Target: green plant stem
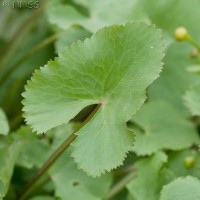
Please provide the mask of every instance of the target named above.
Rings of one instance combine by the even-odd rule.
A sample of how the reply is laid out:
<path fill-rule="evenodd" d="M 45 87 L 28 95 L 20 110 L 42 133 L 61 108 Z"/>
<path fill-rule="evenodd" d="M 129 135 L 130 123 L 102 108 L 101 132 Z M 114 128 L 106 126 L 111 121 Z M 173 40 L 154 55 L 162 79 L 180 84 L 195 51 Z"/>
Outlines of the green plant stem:
<path fill-rule="evenodd" d="M 10 129 L 12 130 L 16 129 L 23 121 L 22 114 L 21 112 L 17 114 L 14 118 L 9 121 Z"/>
<path fill-rule="evenodd" d="M 47 185 L 47 182 L 48 184 L 51 179 L 49 176 L 47 177 L 45 177 L 43 181 L 42 179 L 41 182 L 37 184 L 34 184 L 33 187 L 30 188 L 30 189 L 23 198 L 24 199 L 29 196 L 31 196 L 31 194 L 35 194 L 33 193 L 39 190 L 39 189 L 45 187 L 43 186 Z"/>
<path fill-rule="evenodd" d="M 37 20 L 41 14 L 47 2 L 47 0 L 44 0 L 40 7 L 34 11 L 33 12 L 26 21 L 24 21 L 19 28 L 18 28 L 13 37 L 9 42 L 10 43 L 6 44 L 6 48 L 2 50 L 4 51 L 2 52 L 1 50 L 0 68 L 4 68 L 4 67 L 6 63 L 9 59 L 12 54 L 16 51 L 18 47 L 21 43 L 22 39 L 23 41 L 26 34 L 27 35 L 31 29 L 35 24 Z"/>
<path fill-rule="evenodd" d="M 187 41 L 191 43 L 194 47 L 196 47 L 199 52 L 200 52 L 200 45 L 190 36 L 188 36 L 187 39 Z"/>
<path fill-rule="evenodd" d="M 120 192 L 126 185 L 127 184 L 132 180 L 135 175 L 135 171 L 132 171 L 123 178 L 112 187 L 111 189 L 105 196 L 102 200 L 108 200 L 110 199 Z"/>
<path fill-rule="evenodd" d="M 135 168 L 135 166 L 134 165 L 130 165 L 126 167 L 119 168 L 113 171 L 113 175 L 116 176 L 121 176 L 128 173 L 132 172 Z"/>
<path fill-rule="evenodd" d="M 69 146 L 75 139 L 78 136 L 74 133 L 70 135 L 64 142 L 53 154 L 44 164 L 34 176 L 31 181 L 27 184 L 22 192 L 20 199 L 20 200 L 24 200 L 27 196 L 29 193 L 29 192 L 34 185 L 37 181 L 49 168 L 59 157 Z"/>
<path fill-rule="evenodd" d="M 70 145 L 76 138 L 77 136 L 76 132 L 82 128 L 85 124 L 87 124 L 96 113 L 99 109 L 101 105 L 102 104 L 98 104 L 94 110 L 93 110 L 82 124 L 78 130 L 70 135 L 57 149 L 52 155 L 43 165 L 39 170 L 33 177 L 30 182 L 26 185 L 21 194 L 19 198 L 19 200 L 24 200 L 27 196 L 29 192 L 34 185 L 38 180 L 52 165 L 60 156 Z"/>
<path fill-rule="evenodd" d="M 42 49 L 53 42 L 54 41 L 61 35 L 61 33 L 57 33 L 53 35 L 52 35 L 49 37 L 45 39 L 39 43 L 31 49 L 25 54 L 20 57 L 16 62 L 16 63 L 11 66 L 10 68 L 4 75 L 0 80 L 0 85 L 2 85 L 8 78 L 20 65 L 22 63 L 30 57 L 35 53 Z"/>
<path fill-rule="evenodd" d="M 194 122 L 197 127 L 200 126 L 200 117 L 192 117 L 191 119 L 193 122 L 193 124 Z"/>

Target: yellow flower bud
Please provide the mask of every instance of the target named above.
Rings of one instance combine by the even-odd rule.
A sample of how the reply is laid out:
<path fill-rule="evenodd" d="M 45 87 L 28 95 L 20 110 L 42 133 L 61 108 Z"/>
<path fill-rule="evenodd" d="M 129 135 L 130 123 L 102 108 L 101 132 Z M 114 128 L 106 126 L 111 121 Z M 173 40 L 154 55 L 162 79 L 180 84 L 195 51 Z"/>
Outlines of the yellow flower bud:
<path fill-rule="evenodd" d="M 183 27 L 180 27 L 176 29 L 174 33 L 176 40 L 181 41 L 186 40 L 188 38 L 188 34 L 187 29 Z"/>
<path fill-rule="evenodd" d="M 194 167 L 196 163 L 196 159 L 192 156 L 188 157 L 186 157 L 184 161 L 184 165 L 186 169 L 187 167 L 189 169 Z"/>

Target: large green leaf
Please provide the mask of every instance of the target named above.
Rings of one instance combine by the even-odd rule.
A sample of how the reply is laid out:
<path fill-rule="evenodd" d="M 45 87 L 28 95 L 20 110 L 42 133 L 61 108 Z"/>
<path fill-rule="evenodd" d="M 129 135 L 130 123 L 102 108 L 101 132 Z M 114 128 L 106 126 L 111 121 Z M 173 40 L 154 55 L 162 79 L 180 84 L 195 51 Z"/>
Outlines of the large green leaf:
<path fill-rule="evenodd" d="M 143 155 L 150 154 L 162 149 L 167 149 L 176 150 L 183 149 L 190 146 L 195 143 L 199 143 L 199 138 L 196 130 L 194 125 L 189 121 L 182 116 L 174 107 L 167 103 L 163 101 L 150 101 L 149 103 L 145 104 L 142 108 L 133 118 L 133 122 L 143 130 L 136 131 L 136 139 L 135 144 L 133 148 L 135 152 L 139 155 Z"/>
<path fill-rule="evenodd" d="M 186 105 L 189 109 L 192 115 L 196 115 L 200 116 L 200 84 L 198 84 L 196 85 L 191 87 L 186 93 L 184 97 L 185 103 Z M 200 80 L 200 77 L 199 78 Z"/>
<path fill-rule="evenodd" d="M 185 178 L 179 178 L 168 184 L 169 185 L 164 186 L 162 192 L 161 190 L 161 195 L 160 200 L 199 200 L 200 198 L 200 181 L 196 178 L 189 176 Z"/>
<path fill-rule="evenodd" d="M 137 200 L 147 200 L 145 199 L 152 200 L 157 200 L 159 195 L 159 190 L 161 189 L 162 185 L 160 185 L 160 181 L 159 179 L 161 175 L 164 177 L 161 173 L 161 169 L 163 165 L 167 160 L 167 155 L 161 152 L 159 152 L 157 153 L 151 157 L 142 159 L 135 163 L 136 171 L 136 178 L 132 178 L 134 179 L 127 185 L 127 187 L 132 197 L 132 199 Z"/>
<path fill-rule="evenodd" d="M 9 127 L 8 122 L 4 113 L 2 109 L 0 107 L 0 134 L 7 135 L 9 131 Z"/>
<path fill-rule="evenodd" d="M 148 26 L 142 23 L 130 23 L 125 26 L 113 26 L 102 29 L 92 36 L 91 38 L 73 45 L 69 48 L 61 52 L 55 61 L 51 61 L 44 67 L 36 71 L 31 80 L 29 81 L 24 94 L 23 109 L 26 122 L 31 125 L 34 131 L 41 133 L 59 125 L 66 123 L 80 112 L 84 108 L 89 105 L 95 104 L 99 104 L 100 107 L 94 117 L 77 133 L 79 136 L 73 144 L 73 155 L 80 168 L 84 169 L 89 174 L 95 176 L 99 175 L 106 170 L 108 171 L 121 164 L 126 154 L 132 147 L 134 138 L 133 133 L 126 128 L 126 123 L 142 105 L 146 98 L 145 91 L 148 85 L 152 83 L 159 75 L 162 68 L 163 48 L 160 31 L 153 26 Z"/>
<path fill-rule="evenodd" d="M 47 13 L 49 21 L 53 24 L 56 24 L 58 27 L 67 30 L 72 24 L 79 24 L 87 29 L 92 32 L 94 32 L 103 27 L 107 25 L 118 24 L 123 24 L 133 20 L 146 19 L 146 17 L 142 9 L 138 4 L 138 0 L 126 0 L 125 4 L 123 0 L 87 0 L 83 1 L 77 0 L 75 1 L 74 6 L 64 3 L 60 0 L 53 0 L 49 2 L 47 9 Z M 112 7 L 112 13 L 110 10 Z"/>

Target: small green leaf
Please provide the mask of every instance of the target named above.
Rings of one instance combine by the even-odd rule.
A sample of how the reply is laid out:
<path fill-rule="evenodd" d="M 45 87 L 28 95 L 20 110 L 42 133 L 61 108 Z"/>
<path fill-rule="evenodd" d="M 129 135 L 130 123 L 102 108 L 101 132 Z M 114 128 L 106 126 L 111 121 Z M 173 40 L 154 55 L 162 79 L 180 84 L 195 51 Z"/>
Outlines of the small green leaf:
<path fill-rule="evenodd" d="M 167 185 L 164 186 L 161 192 L 161 195 L 160 200 L 199 200 L 200 198 L 200 181 L 196 178 L 189 176 L 185 177 L 187 178 L 182 178 L 182 177 L 175 180 Z"/>
<path fill-rule="evenodd" d="M 199 137 L 194 125 L 188 120 L 183 117 L 174 107 L 167 103 L 163 101 L 151 101 L 145 104 L 142 108 L 133 118 L 133 122 L 143 130 L 136 130 L 136 139 L 133 149 L 138 155 L 142 155 L 151 154 L 159 150 L 163 149 L 167 149 L 176 150 L 183 149 L 190 146 L 195 143 L 199 143 Z"/>
<path fill-rule="evenodd" d="M 159 181 L 160 171 L 163 165 L 167 160 L 167 155 L 161 152 L 159 152 L 154 155 L 148 158 L 146 158 L 142 159 L 135 163 L 136 171 L 136 178 L 132 178 L 134 179 L 127 185 L 127 187 L 131 195 L 134 200 L 153 200 L 158 199 L 159 194 L 158 190 L 162 187 L 159 183 Z"/>
<path fill-rule="evenodd" d="M 66 123 L 80 112 L 84 108 L 89 105 L 95 104 L 99 104 L 100 108 L 95 115 L 77 134 L 79 135 L 73 144 L 73 156 L 79 167 L 83 169 L 89 174 L 93 176 L 97 176 L 118 166 L 121 165 L 126 154 L 132 147 L 134 139 L 133 133 L 126 128 L 126 123 L 142 105 L 146 98 L 146 88 L 157 78 L 162 69 L 163 47 L 161 36 L 161 32 L 153 26 L 149 26 L 142 23 L 130 23 L 125 26 L 113 26 L 102 29 L 92 36 L 91 38 L 73 45 L 60 53 L 58 58 L 50 62 L 44 67 L 36 71 L 31 80 L 29 81 L 24 94 L 23 109 L 27 124 L 30 124 L 34 131 L 41 133 L 59 125 Z"/>
<path fill-rule="evenodd" d="M 7 135 L 9 131 L 9 127 L 7 119 L 2 109 L 0 107 L 0 134 Z"/>
<path fill-rule="evenodd" d="M 189 109 L 192 115 L 195 115 L 200 116 L 200 84 L 198 84 L 193 86 L 186 92 L 186 93 L 184 97 L 184 100 L 186 105 Z"/>

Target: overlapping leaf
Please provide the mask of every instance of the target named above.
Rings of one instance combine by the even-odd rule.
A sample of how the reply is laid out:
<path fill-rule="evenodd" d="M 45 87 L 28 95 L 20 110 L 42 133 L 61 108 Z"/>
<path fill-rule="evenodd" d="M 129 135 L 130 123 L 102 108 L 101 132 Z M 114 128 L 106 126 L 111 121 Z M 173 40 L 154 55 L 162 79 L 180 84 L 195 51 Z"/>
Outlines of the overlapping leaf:
<path fill-rule="evenodd" d="M 96 0 L 87 0 L 83 1 L 77 0 L 71 5 L 66 3 L 64 3 L 60 0 L 55 0 L 49 2 L 47 9 L 47 13 L 49 21 L 53 24 L 57 25 L 60 29 L 68 29 L 71 25 L 75 24 L 79 24 L 84 27 L 88 30 L 95 33 L 98 29 L 103 27 L 107 25 L 118 24 L 123 24 L 135 20 L 146 19 L 146 15 L 144 13 L 142 9 L 138 4 L 138 0 L 126 0 L 125 4 L 123 0 L 100 0 L 102 1 Z M 109 10 L 112 9 L 112 12 Z"/>
<path fill-rule="evenodd" d="M 159 195 L 159 190 L 160 190 L 162 186 L 159 182 L 159 178 L 161 175 L 161 169 L 163 165 L 167 160 L 167 155 L 161 152 L 158 152 L 158 153 L 154 155 L 151 157 L 143 159 L 135 163 L 136 171 L 136 178 L 133 179 L 127 186 L 128 189 L 131 195 L 134 200 L 141 200 L 145 199 L 152 200 L 157 200 Z M 163 178 L 164 180 L 164 177 L 162 173 Z"/>
<path fill-rule="evenodd" d="M 153 153 L 161 149 L 167 149 L 176 150 L 183 149 L 190 146 L 195 143 L 198 144 L 199 142 L 199 138 L 196 130 L 193 124 L 182 116 L 176 109 L 169 104 L 165 102 L 161 101 L 150 101 L 149 103 L 145 104 L 142 108 L 133 118 L 133 122 L 134 122 L 143 130 L 138 130 L 136 133 L 136 139 L 135 144 L 133 148 L 135 152 L 139 155 L 144 155 Z"/>
<path fill-rule="evenodd" d="M 200 198 L 200 181 L 196 178 L 189 176 L 185 178 L 179 178 L 168 184 L 169 185 L 164 186 L 162 192 L 161 190 L 161 195 L 160 200 L 182 200 L 199 200 Z"/>
<path fill-rule="evenodd" d="M 126 121 L 138 110 L 145 100 L 145 91 L 148 85 L 154 81 L 158 76 L 161 70 L 163 53 L 163 46 L 159 30 L 156 30 L 154 26 L 148 26 L 142 23 L 131 23 L 124 26 L 115 26 L 107 27 L 99 31 L 89 39 L 74 45 L 70 48 L 63 50 L 55 61 L 50 61 L 48 65 L 35 72 L 30 82 L 29 81 L 24 94 L 23 109 L 27 123 L 32 126 L 34 131 L 41 133 L 59 125 L 66 123 L 81 111 L 85 107 L 92 104 L 99 104 L 100 107 L 94 117 L 77 133 L 79 136 L 73 144 L 73 156 L 80 167 L 86 171 L 91 175 L 96 176 L 121 164 L 126 154 L 131 148 L 133 144 L 133 133 L 126 128 Z"/>

